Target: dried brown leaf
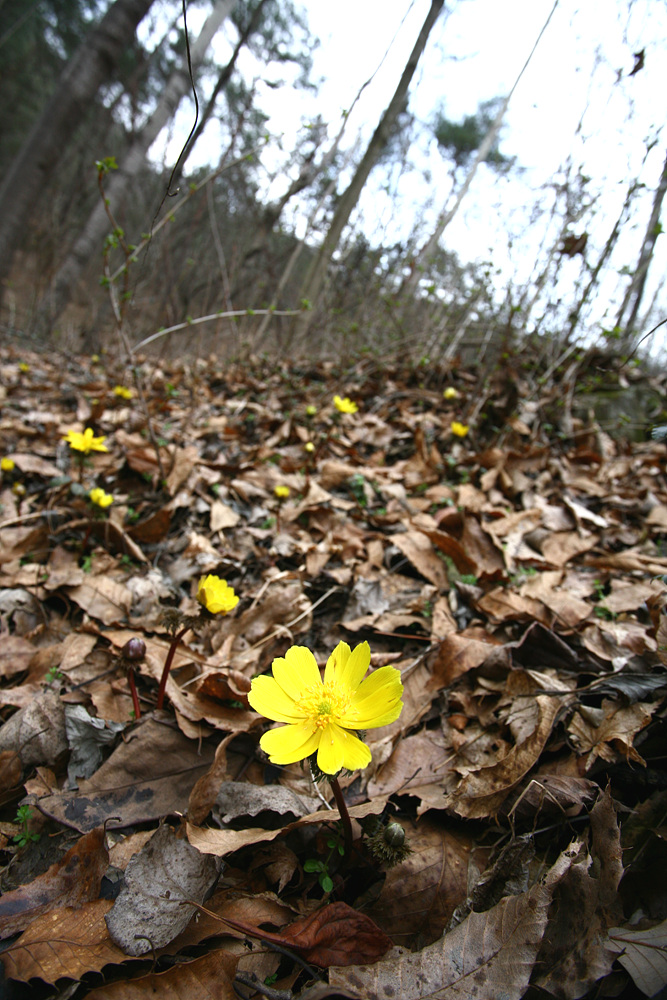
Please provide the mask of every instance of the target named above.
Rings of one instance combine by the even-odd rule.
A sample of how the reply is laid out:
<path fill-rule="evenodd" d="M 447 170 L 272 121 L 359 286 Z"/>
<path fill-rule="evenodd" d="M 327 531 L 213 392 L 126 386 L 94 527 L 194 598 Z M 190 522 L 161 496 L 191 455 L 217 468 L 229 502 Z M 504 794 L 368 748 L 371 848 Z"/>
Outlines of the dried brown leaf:
<path fill-rule="evenodd" d="M 147 717 L 137 725 L 91 778 L 81 781 L 77 792 L 65 792 L 42 797 L 37 804 L 41 811 L 84 833 L 112 817 L 120 817 L 120 821 L 110 821 L 110 827 L 124 826 L 156 819 L 168 814 L 185 811 L 190 793 L 196 781 L 208 768 L 213 758 L 213 751 L 206 743 L 200 747 L 167 724 Z"/>
<path fill-rule="evenodd" d="M 132 602 L 132 594 L 124 585 L 105 575 L 88 576 L 79 586 L 65 588 L 69 597 L 91 616 L 100 620 L 106 625 L 111 625 L 120 621 L 128 615 Z"/>
<path fill-rule="evenodd" d="M 0 729 L 0 750 L 11 750 L 18 753 L 24 769 L 43 764 L 52 764 L 69 748 L 66 736 L 64 706 L 57 692 L 50 690 L 41 692 L 27 705 L 14 714 Z"/>
<path fill-rule="evenodd" d="M 618 960 L 632 977 L 635 984 L 647 997 L 654 997 L 667 983 L 667 919 L 656 925 L 640 929 L 621 927 L 610 928 L 608 947 L 618 955 Z"/>
<path fill-rule="evenodd" d="M 410 953 L 396 947 L 385 960 L 374 965 L 330 970 L 330 985 L 356 991 L 367 1000 L 386 1000 L 393 997 L 409 1000 L 477 1000 L 502 996 L 506 1000 L 520 1000 L 526 990 L 540 945 L 555 887 L 569 869 L 579 848 L 571 848 L 563 853 L 541 881 L 521 895 L 504 898 L 493 908 L 483 913 L 472 913 L 452 931 L 417 953 Z"/>
<path fill-rule="evenodd" d="M 200 826 L 213 807 L 220 786 L 227 776 L 227 758 L 226 747 L 236 734 L 230 732 L 220 743 L 216 749 L 214 760 L 206 774 L 199 778 L 192 789 L 190 794 L 187 813 L 189 821 L 196 826 Z"/>
<path fill-rule="evenodd" d="M 30 641 L 18 635 L 2 634 L 0 646 L 0 677 L 10 677 L 27 671 L 29 663 L 35 653 L 35 647 Z"/>
<path fill-rule="evenodd" d="M 536 763 L 550 735 L 554 720 L 560 707 L 560 699 L 539 695 L 536 699 L 539 720 L 534 731 L 525 741 L 514 747 L 497 763 L 465 775 L 448 804 L 460 815 L 473 818 L 495 815 L 510 791 Z"/>
<path fill-rule="evenodd" d="M 220 861 L 210 855 L 201 854 L 185 840 L 180 839 L 167 824 L 159 827 L 151 839 L 127 864 L 123 886 L 111 909 L 105 917 L 111 938 L 127 955 L 138 956 L 167 945 L 186 927 L 196 910 L 195 904 L 201 903 L 216 880 L 220 870 Z"/>
<path fill-rule="evenodd" d="M 57 862 L 44 873 L 26 885 L 5 893 L 0 898 L 0 938 L 7 937 L 24 930 L 37 916 L 57 908 L 68 906 L 77 907 L 99 895 L 100 883 L 109 863 L 103 828 L 99 827 L 84 836 Z"/>
<path fill-rule="evenodd" d="M 232 943 L 231 947 L 220 948 L 192 961 L 182 961 L 167 971 L 159 973 L 151 973 L 133 980 L 125 980 L 109 984 L 93 990 L 87 994 L 89 1000 L 145 1000 L 159 995 L 160 1000 L 238 1000 L 238 995 L 234 989 L 233 982 L 239 958 L 239 946 Z"/>
<path fill-rule="evenodd" d="M 608 788 L 600 797 L 591 814 L 592 838 L 592 857 L 583 849 L 554 892 L 554 909 L 545 933 L 538 957 L 539 973 L 534 980 L 541 988 L 566 1000 L 577 1000 L 610 971 L 615 956 L 608 942 L 608 927 L 624 916 L 617 892 L 622 873 L 620 833 Z M 594 858 L 597 866 L 595 875 L 590 872 Z M 571 920 L 575 912 L 578 920 Z"/>
<path fill-rule="evenodd" d="M 423 816 L 414 828 L 406 828 L 408 842 L 413 852 L 406 860 L 388 871 L 378 900 L 366 911 L 392 939 L 395 944 L 410 947 L 432 943 L 439 937 L 457 906 L 466 898 L 468 890 L 468 869 L 473 843 L 469 838 L 449 832 L 444 826 Z"/>
<path fill-rule="evenodd" d="M 123 962 L 127 957 L 110 940 L 104 918 L 105 914 L 113 904 L 108 900 L 98 900 L 88 903 L 79 909 L 65 908 L 55 910 L 36 918 L 27 930 L 1 956 L 7 977 L 24 981 L 37 977 L 54 984 L 58 979 L 65 977 L 76 979 L 91 971 L 100 971 L 105 964 Z"/>
<path fill-rule="evenodd" d="M 449 585 L 446 570 L 443 562 L 437 555 L 429 538 L 421 531 L 411 530 L 405 533 L 391 536 L 390 540 L 403 554 L 420 574 L 441 590 L 447 590 Z"/>

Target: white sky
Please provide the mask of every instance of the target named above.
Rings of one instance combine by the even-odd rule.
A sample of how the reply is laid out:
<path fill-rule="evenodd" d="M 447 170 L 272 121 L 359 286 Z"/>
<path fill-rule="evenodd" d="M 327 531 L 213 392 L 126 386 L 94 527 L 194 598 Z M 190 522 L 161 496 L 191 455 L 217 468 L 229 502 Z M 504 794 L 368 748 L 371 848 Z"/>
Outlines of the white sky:
<path fill-rule="evenodd" d="M 589 176 L 594 208 L 572 231 L 589 231 L 589 262 L 594 263 L 615 222 L 630 179 L 640 176 L 648 191 L 624 232 L 614 264 L 634 268 L 664 159 L 664 136 L 658 131 L 665 121 L 667 96 L 667 4 L 662 0 L 561 0 L 545 34 L 512 99 L 501 138 L 501 151 L 516 158 L 521 169 L 505 179 L 482 167 L 455 220 L 443 236 L 442 245 L 466 260 L 487 260 L 500 271 L 498 283 L 529 278 L 542 240 L 549 246 L 547 215 L 539 210 L 550 198 L 543 186 L 558 177 L 568 157 Z M 321 80 L 316 97 L 288 86 L 275 90 L 258 83 L 260 106 L 270 115 L 269 130 L 281 138 L 286 155 L 293 149 L 299 128 L 318 114 L 328 121 L 332 138 L 360 88 L 387 57 L 350 116 L 342 148 L 353 149 L 357 161 L 395 87 L 430 5 L 428 0 L 300 0 L 311 29 L 322 43 L 314 54 L 313 80 Z M 480 101 L 506 94 L 510 90 L 552 8 L 554 0 L 451 0 L 432 32 L 410 90 L 410 111 L 426 126 L 439 105 L 453 121 L 475 112 Z M 422 218 L 424 236 L 452 187 L 447 166 L 425 130 L 409 152 L 413 171 L 398 182 L 379 169 L 370 177 L 357 220 L 372 241 L 405 239 Z M 616 281 L 606 279 L 590 320 L 613 323 Z M 667 271 L 666 236 L 659 238 L 643 307 Z M 215 161 L 221 148 L 212 125 L 191 162 Z M 580 271 L 580 257 L 562 266 L 563 296 L 567 298 Z M 646 68 L 630 78 L 634 51 L 646 49 Z M 280 172 L 281 153 L 262 156 L 269 170 Z M 263 69 L 247 60 L 240 64 L 246 73 L 262 77 Z M 193 38 L 198 30 L 200 12 L 192 10 L 190 25 Z M 642 170 L 647 138 L 658 140 Z M 222 61 L 227 50 L 223 31 L 216 42 Z M 278 177 L 270 190 L 282 189 L 284 179 Z M 191 111 L 183 111 L 183 122 L 191 123 Z M 290 221 L 299 226 L 298 205 Z M 175 136 L 167 155 L 177 148 Z"/>

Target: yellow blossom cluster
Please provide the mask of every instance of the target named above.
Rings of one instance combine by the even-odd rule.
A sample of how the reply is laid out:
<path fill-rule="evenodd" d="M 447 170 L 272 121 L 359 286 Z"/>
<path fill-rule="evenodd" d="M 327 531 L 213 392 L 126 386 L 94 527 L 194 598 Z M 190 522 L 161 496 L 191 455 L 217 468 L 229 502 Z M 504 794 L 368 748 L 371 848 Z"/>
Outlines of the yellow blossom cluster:
<path fill-rule="evenodd" d="M 366 641 L 352 649 L 344 642 L 340 642 L 328 659 L 322 680 L 313 652 L 305 646 L 292 646 L 272 663 L 272 676 L 262 675 L 253 679 L 248 701 L 253 708 L 268 719 L 285 724 L 264 734 L 259 743 L 274 764 L 287 764 L 302 760 L 317 752 L 317 765 L 324 774 L 335 775 L 343 768 L 353 770 L 366 767 L 371 761 L 371 749 L 357 736 L 357 731 L 380 727 L 394 722 L 401 713 L 403 687 L 399 670 L 390 666 L 381 667 L 365 678 L 370 662 L 370 647 Z"/>
<path fill-rule="evenodd" d="M 198 601 L 206 610 L 215 615 L 220 614 L 226 615 L 238 604 L 239 598 L 225 580 L 215 575 L 209 574 L 201 578 L 198 585 L 196 597 Z"/>
<path fill-rule="evenodd" d="M 131 399 L 133 395 L 132 391 L 130 388 L 120 385 L 116 385 L 113 390 L 113 394 L 117 397 L 127 400 Z"/>
<path fill-rule="evenodd" d="M 109 507 L 114 501 L 113 495 L 106 493 L 103 488 L 98 487 L 90 490 L 89 495 L 90 500 L 96 505 L 103 509 Z"/>
<path fill-rule="evenodd" d="M 466 436 L 469 432 L 469 426 L 464 424 L 457 421 L 453 421 L 450 427 L 452 433 L 457 437 L 462 438 Z"/>
<path fill-rule="evenodd" d="M 333 399 L 334 405 L 338 412 L 348 414 L 355 414 L 358 410 L 357 404 L 350 400 L 349 397 L 340 397 L 339 395 L 335 395 Z"/>
<path fill-rule="evenodd" d="M 277 498 L 282 501 L 288 498 L 290 494 L 290 488 L 285 485 L 279 484 L 274 487 L 274 493 Z"/>
<path fill-rule="evenodd" d="M 104 445 L 105 437 L 101 436 L 96 437 L 92 428 L 85 428 L 83 433 L 78 432 L 73 430 L 69 430 L 63 439 L 68 443 L 71 449 L 88 455 L 91 451 L 104 452 L 108 451 L 107 447 Z"/>
<path fill-rule="evenodd" d="M 0 461 L 0 470 L 3 472 L 10 472 L 14 470 L 15 466 L 14 460 L 9 457 L 3 457 Z"/>

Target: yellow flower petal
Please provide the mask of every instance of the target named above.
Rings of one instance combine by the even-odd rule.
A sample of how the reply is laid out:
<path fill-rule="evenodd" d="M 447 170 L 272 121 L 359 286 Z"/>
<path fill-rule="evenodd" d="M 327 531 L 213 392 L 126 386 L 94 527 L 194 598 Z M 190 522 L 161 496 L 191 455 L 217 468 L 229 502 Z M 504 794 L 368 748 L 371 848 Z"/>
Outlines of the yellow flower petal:
<path fill-rule="evenodd" d="M 344 668 L 351 653 L 350 645 L 341 640 L 330 655 L 325 666 L 324 679 L 324 684 L 330 684 L 339 682 Z"/>
<path fill-rule="evenodd" d="M 340 683 L 346 686 L 352 690 L 356 690 L 359 686 L 370 665 L 371 653 L 368 642 L 363 642 L 355 647 L 350 654 L 339 676 Z"/>
<path fill-rule="evenodd" d="M 332 722 L 322 730 L 319 745 L 317 760 L 318 767 L 326 774 L 336 774 L 343 768 L 354 770 L 367 767 L 371 760 L 371 753 L 368 747 L 355 735 L 346 731 L 336 724 Z"/>
<path fill-rule="evenodd" d="M 278 727 L 265 733 L 260 740 L 260 746 L 269 756 L 272 763 L 281 764 L 289 764 L 303 759 L 309 756 L 317 750 L 320 738 L 320 730 L 313 731 L 311 723 L 297 723 Z"/>
<path fill-rule="evenodd" d="M 275 679 L 285 693 L 297 701 L 307 688 L 322 684 L 319 670 L 314 656 L 309 648 L 302 646 L 292 646 L 287 651 L 284 658 L 280 657 L 273 660 L 272 671 Z"/>
<path fill-rule="evenodd" d="M 399 716 L 402 709 L 401 699 L 403 690 L 400 673 L 396 668 L 388 666 L 380 668 L 363 681 L 354 695 L 349 711 L 340 717 L 340 721 L 342 725 L 360 729 L 375 728 L 391 723 Z"/>
<path fill-rule="evenodd" d="M 273 677 L 264 675 L 253 678 L 248 698 L 249 703 L 253 709 L 265 717 L 274 721 L 288 723 L 294 723 L 307 717 L 304 713 L 298 711 L 294 701 L 280 686 Z"/>

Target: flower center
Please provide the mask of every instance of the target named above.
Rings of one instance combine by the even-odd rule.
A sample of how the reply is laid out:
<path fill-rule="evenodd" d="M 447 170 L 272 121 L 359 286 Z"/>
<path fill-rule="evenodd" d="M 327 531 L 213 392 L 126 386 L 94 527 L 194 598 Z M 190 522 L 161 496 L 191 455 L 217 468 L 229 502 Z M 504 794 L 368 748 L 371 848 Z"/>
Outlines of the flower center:
<path fill-rule="evenodd" d="M 313 685 L 306 690 L 296 702 L 297 707 L 307 718 L 314 728 L 322 729 L 332 722 L 337 721 L 346 711 L 351 700 L 348 693 L 339 689 L 332 683 L 327 684 Z"/>

